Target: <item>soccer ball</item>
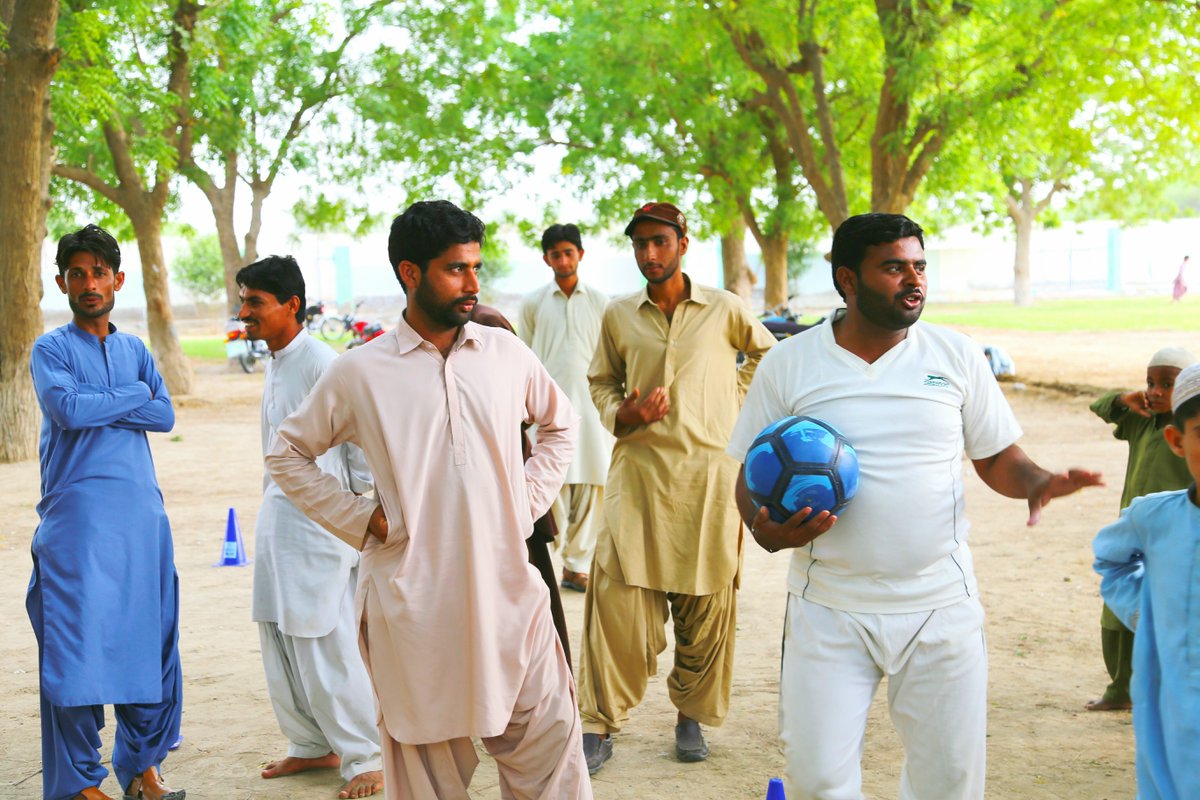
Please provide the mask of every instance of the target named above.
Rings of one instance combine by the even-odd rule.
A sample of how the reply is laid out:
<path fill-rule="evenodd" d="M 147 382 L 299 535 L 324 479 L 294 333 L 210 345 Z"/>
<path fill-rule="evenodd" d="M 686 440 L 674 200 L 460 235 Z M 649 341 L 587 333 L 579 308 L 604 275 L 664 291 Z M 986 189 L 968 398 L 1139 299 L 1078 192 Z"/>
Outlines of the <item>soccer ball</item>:
<path fill-rule="evenodd" d="M 767 508 L 773 520 L 781 523 L 803 508 L 811 506 L 813 515 L 827 509 L 831 514 L 838 514 L 856 494 L 859 481 L 858 459 L 853 447 L 837 429 L 823 421 L 808 416 L 789 416 L 769 425 L 756 437 L 745 459 L 745 480 L 751 496 L 758 506 Z"/>

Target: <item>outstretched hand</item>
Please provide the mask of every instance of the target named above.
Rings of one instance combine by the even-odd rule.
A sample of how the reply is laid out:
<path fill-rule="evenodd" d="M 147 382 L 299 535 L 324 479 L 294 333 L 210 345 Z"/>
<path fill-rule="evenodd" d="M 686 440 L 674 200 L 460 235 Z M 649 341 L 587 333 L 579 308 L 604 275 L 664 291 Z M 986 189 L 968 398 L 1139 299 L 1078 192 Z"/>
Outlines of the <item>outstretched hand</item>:
<path fill-rule="evenodd" d="M 760 507 L 752 522 L 751 532 L 758 544 L 769 552 L 775 552 L 781 549 L 799 547 L 807 544 L 830 529 L 837 522 L 837 517 L 828 511 L 822 511 L 814 515 L 811 507 L 802 508 L 781 524 L 772 520 L 766 507 Z"/>
<path fill-rule="evenodd" d="M 1071 469 L 1064 473 L 1047 473 L 1046 481 L 1030 493 L 1028 500 L 1030 514 L 1027 525 L 1032 527 L 1040 520 L 1043 508 L 1054 498 L 1071 494 L 1085 487 L 1104 485 L 1102 473 L 1079 469 Z"/>

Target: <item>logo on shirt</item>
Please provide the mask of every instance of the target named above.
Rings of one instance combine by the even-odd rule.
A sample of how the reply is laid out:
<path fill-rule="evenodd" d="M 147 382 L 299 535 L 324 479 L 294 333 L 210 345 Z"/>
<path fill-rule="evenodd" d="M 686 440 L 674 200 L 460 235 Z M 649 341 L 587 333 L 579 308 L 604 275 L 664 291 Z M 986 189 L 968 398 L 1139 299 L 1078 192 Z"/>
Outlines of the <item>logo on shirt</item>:
<path fill-rule="evenodd" d="M 931 374 L 927 374 L 923 382 L 923 385 L 932 387 L 945 388 L 950 386 L 949 380 L 942 376 Z"/>

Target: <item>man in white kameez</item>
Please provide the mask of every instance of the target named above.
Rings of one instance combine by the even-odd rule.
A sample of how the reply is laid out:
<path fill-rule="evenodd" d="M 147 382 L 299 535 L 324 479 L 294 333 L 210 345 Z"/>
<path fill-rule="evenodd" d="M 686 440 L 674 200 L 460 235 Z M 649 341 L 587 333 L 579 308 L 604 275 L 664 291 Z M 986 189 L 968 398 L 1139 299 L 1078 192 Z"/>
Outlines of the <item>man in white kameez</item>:
<path fill-rule="evenodd" d="M 273 778 L 313 769 L 339 767 L 344 781 L 339 798 L 364 798 L 381 791 L 383 779 L 374 700 L 367 671 L 357 650 L 357 626 L 352 604 L 357 578 L 358 552 L 310 520 L 290 502 L 268 474 L 264 474 L 264 496 L 255 531 L 256 554 L 251 615 L 258 624 L 268 691 L 280 728 L 289 741 L 288 756 L 265 765 L 262 778 Z M 266 371 L 261 409 L 261 433 L 264 456 L 270 449 L 278 424 L 298 407 L 337 356 L 330 346 L 311 337 L 304 328 L 305 283 L 294 258 L 270 256 L 244 268 L 236 275 L 242 301 L 239 316 L 250 338 L 264 340 L 273 354 Z M 360 449 L 346 443 L 319 456 L 317 466 L 348 490 L 361 495 L 372 490 L 371 479 Z"/>
<path fill-rule="evenodd" d="M 579 280 L 578 269 L 584 254 L 579 228 L 571 223 L 551 225 L 542 235 L 543 260 L 553 271 L 553 281 L 526 296 L 521 307 L 519 334 L 566 393 L 582 419 L 574 458 L 552 512 L 559 535 L 563 562 L 561 588 L 586 592 L 603 506 L 603 495 L 615 438 L 604 426 L 591 398 L 587 374 L 600 335 L 601 324 L 608 299 L 606 294 Z"/>
<path fill-rule="evenodd" d="M 528 561 L 524 540 L 558 493 L 570 461 L 579 417 L 534 354 L 509 332 L 467 321 L 477 299 L 483 223 L 447 201 L 417 202 L 393 221 L 388 245 L 390 262 L 409 302 L 396 330 L 340 357 L 293 415 L 282 423 L 267 462 L 273 477 L 297 507 L 362 553 L 356 608 L 362 650 L 379 702 L 386 797 L 398 800 L 464 800 L 478 760 L 471 738 L 478 737 L 497 762 L 502 798 L 590 799 L 572 677 L 552 623 L 545 584 Z M 348 441 L 362 447 L 375 482 L 377 501 L 353 495 L 320 470 L 314 459 L 328 449 Z M 522 465 L 521 424 L 538 424 L 540 436 L 530 459 Z"/>

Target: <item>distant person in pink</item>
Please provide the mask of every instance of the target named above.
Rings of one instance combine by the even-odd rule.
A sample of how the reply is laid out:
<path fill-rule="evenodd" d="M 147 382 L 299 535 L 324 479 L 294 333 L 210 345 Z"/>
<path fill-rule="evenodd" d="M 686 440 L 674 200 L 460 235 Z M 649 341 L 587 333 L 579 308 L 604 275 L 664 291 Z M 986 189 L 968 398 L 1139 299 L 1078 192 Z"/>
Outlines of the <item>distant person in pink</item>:
<path fill-rule="evenodd" d="M 1187 291 L 1187 286 L 1184 276 L 1184 272 L 1190 257 L 1185 255 L 1180 265 L 1177 275 L 1174 279 L 1172 293 L 1173 301 L 1177 302 L 1181 300 Z"/>

